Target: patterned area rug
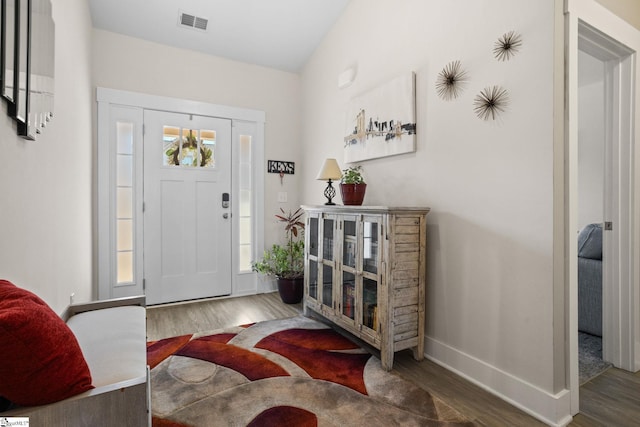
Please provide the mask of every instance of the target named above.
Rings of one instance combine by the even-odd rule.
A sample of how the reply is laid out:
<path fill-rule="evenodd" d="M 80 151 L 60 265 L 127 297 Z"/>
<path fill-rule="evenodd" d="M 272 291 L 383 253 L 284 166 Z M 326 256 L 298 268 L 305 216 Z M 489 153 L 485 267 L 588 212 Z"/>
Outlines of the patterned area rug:
<path fill-rule="evenodd" d="M 309 318 L 299 316 L 294 318 L 262 322 L 208 333 L 175 337 L 147 343 L 148 362 L 151 368 L 153 427 L 214 426 L 341 426 L 475 426 L 470 421 L 448 405 L 393 373 L 384 371 L 379 360 L 325 325 Z"/>

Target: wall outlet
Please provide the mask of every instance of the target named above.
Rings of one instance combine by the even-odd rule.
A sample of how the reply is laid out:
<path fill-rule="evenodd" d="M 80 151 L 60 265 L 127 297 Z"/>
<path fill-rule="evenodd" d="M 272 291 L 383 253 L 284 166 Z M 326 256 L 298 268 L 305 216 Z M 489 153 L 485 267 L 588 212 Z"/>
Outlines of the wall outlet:
<path fill-rule="evenodd" d="M 75 293 L 71 293 L 70 296 L 70 304 L 74 304 L 75 297 Z"/>
<path fill-rule="evenodd" d="M 287 192 L 278 192 L 277 199 L 278 202 L 282 203 L 286 203 L 288 198 L 288 196 Z"/>

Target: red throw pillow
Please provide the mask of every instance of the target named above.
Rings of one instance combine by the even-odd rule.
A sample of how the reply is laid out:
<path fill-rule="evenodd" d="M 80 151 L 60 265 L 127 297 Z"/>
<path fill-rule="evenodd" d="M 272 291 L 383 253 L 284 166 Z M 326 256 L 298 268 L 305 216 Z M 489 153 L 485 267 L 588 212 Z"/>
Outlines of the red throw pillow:
<path fill-rule="evenodd" d="M 32 406 L 46 404 L 61 400 L 93 388 L 90 372 L 78 343 L 72 332 L 60 317 L 42 300 L 34 294 L 18 287 L 5 280 L 0 280 L 0 395 L 20 406 Z"/>

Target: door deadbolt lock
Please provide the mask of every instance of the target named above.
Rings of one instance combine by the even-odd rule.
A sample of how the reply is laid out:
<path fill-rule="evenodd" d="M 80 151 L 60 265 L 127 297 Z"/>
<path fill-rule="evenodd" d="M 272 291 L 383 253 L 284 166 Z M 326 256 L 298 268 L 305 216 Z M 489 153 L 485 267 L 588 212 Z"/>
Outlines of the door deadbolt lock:
<path fill-rule="evenodd" d="M 229 208 L 230 201 L 230 197 L 229 193 L 223 193 L 222 196 L 222 208 L 226 208 L 225 209 Z"/>

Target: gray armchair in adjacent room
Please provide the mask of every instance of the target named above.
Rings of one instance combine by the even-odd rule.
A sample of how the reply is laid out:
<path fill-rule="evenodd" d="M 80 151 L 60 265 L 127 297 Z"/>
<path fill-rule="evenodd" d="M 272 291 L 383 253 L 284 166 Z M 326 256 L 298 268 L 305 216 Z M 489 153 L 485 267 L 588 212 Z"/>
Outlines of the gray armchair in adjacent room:
<path fill-rule="evenodd" d="M 578 327 L 579 331 L 588 333 L 596 336 L 602 336 L 602 228 L 601 224 L 589 224 L 582 229 L 578 236 Z"/>

